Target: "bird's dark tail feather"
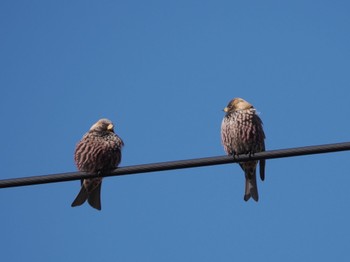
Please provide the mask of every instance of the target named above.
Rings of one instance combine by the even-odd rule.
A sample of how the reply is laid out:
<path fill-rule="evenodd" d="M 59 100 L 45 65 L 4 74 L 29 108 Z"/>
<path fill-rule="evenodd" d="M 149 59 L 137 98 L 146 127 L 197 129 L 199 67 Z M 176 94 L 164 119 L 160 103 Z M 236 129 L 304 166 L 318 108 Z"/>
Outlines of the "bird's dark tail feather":
<path fill-rule="evenodd" d="M 255 172 L 252 174 L 246 175 L 245 190 L 244 200 L 247 201 L 252 197 L 257 203 L 259 198 L 258 193 L 257 184 L 256 180 L 256 176 Z"/>
<path fill-rule="evenodd" d="M 260 177 L 263 182 L 265 178 L 265 169 L 266 161 L 267 160 L 263 159 L 259 161 L 259 165 Z"/>
<path fill-rule="evenodd" d="M 81 189 L 77 196 L 71 205 L 73 207 L 82 205 L 88 198 L 88 193 L 83 184 L 81 187 Z"/>
<path fill-rule="evenodd" d="M 101 202 L 100 198 L 101 188 L 102 183 L 100 183 L 88 196 L 88 203 L 94 208 L 98 210 L 101 210 Z"/>

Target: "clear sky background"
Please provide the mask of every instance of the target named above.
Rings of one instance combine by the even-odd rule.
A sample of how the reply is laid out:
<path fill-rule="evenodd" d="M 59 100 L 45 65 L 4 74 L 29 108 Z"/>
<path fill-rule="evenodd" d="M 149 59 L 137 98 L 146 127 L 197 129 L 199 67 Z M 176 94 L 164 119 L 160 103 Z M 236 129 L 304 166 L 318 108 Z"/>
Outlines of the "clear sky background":
<path fill-rule="evenodd" d="M 264 122 L 267 149 L 275 149 L 350 141 L 349 105 L 350 89 L 350 1 L 242 1 L 132 1 L 0 1 L 0 103 L 1 179 L 41 175 L 75 171 L 73 156 L 75 145 L 94 122 L 103 117 L 111 119 L 116 125 L 115 129 L 125 142 L 121 166 L 224 155 L 220 140 L 220 127 L 223 114 L 222 110 L 233 97 L 243 97 L 255 106 Z M 349 151 L 329 154 L 269 160 L 266 169 L 266 181 L 258 181 L 260 200 L 243 202 L 244 176 L 238 165 L 234 164 L 107 178 L 102 185 L 102 211 L 98 212 L 86 204 L 76 208 L 69 207 L 81 187 L 78 181 L 4 189 L 0 189 L 1 261 L 153 261 L 349 261 L 350 238 Z"/>

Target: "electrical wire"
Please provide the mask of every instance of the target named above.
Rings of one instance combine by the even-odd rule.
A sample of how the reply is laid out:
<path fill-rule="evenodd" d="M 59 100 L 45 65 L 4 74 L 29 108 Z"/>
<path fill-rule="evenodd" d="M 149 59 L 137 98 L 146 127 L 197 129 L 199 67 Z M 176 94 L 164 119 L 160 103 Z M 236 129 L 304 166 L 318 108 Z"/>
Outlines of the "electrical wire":
<path fill-rule="evenodd" d="M 162 162 L 148 164 L 144 164 L 131 166 L 119 167 L 109 173 L 99 174 L 90 174 L 83 172 L 71 172 L 38 176 L 26 177 L 0 180 L 0 188 L 16 187 L 40 184 L 79 180 L 83 178 L 118 176 L 152 172 L 156 172 L 169 170 L 189 168 L 227 164 L 231 163 L 244 162 L 252 160 L 272 159 L 308 155 L 335 152 L 350 150 L 350 142 L 344 142 L 342 143 L 328 144 L 293 148 L 285 149 L 273 150 L 256 153 L 253 155 L 239 155 L 234 157 L 230 156 L 221 156 L 201 158 L 185 160 Z"/>

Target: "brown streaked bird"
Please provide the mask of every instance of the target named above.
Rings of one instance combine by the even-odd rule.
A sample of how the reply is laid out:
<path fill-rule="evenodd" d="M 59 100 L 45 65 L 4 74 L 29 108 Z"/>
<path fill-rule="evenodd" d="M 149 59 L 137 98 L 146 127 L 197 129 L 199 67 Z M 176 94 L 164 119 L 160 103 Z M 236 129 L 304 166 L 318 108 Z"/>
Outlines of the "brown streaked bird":
<path fill-rule="evenodd" d="M 221 127 L 221 140 L 225 150 L 228 155 L 236 156 L 242 154 L 247 154 L 251 155 L 257 152 L 265 151 L 265 142 L 264 144 L 265 135 L 263 129 L 263 124 L 254 107 L 242 98 L 233 98 L 224 110 L 225 114 L 226 113 L 223 119 Z M 248 161 L 239 163 L 245 174 L 245 191 L 244 200 L 247 201 L 252 197 L 255 201 L 259 200 L 256 178 L 256 169 L 258 161 Z M 261 180 L 263 181 L 265 177 L 265 160 L 260 160 L 259 167 Z"/>
<path fill-rule="evenodd" d="M 89 173 L 101 174 L 109 172 L 116 168 L 121 163 L 121 150 L 124 144 L 121 138 L 114 133 L 114 125 L 109 119 L 101 119 L 96 122 L 77 144 L 76 147 L 74 157 L 78 170 Z M 81 205 L 87 200 L 90 205 L 97 210 L 101 210 L 100 192 L 101 192 L 102 177 L 96 177 L 98 178 L 86 179 L 81 179 L 81 189 L 71 206 L 73 207 Z"/>

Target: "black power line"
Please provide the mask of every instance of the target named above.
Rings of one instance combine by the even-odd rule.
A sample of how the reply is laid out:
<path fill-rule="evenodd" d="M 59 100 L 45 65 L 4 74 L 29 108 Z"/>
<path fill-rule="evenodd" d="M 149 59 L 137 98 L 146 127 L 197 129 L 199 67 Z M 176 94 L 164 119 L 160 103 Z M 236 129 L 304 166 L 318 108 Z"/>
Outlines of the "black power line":
<path fill-rule="evenodd" d="M 239 162 L 243 162 L 251 160 L 269 159 L 307 155 L 326 153 L 350 150 L 350 142 L 331 144 L 311 146 L 292 148 L 287 149 L 273 150 L 257 153 L 251 156 L 247 155 L 240 155 L 234 158 L 231 156 L 222 156 L 201 158 L 185 160 L 164 162 L 155 163 L 121 167 L 118 168 L 107 174 L 102 174 L 102 177 L 127 175 L 141 173 L 153 172 L 169 170 L 189 168 L 205 166 L 225 164 Z M 82 172 L 69 172 L 65 173 L 20 178 L 0 180 L 0 188 L 23 186 L 59 182 L 77 180 L 84 178 L 96 177 L 96 174 L 89 174 Z"/>

